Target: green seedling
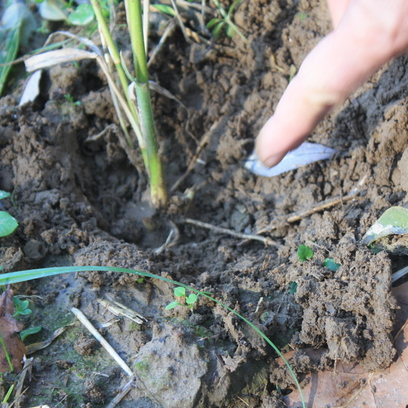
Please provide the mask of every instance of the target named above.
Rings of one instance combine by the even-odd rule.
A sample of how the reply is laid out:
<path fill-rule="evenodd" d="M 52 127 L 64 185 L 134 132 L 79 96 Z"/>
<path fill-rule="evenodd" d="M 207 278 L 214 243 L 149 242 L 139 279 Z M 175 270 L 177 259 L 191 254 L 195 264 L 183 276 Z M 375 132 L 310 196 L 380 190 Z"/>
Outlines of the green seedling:
<path fill-rule="evenodd" d="M 297 290 L 297 282 L 293 281 L 289 283 L 289 290 L 290 294 L 295 294 Z"/>
<path fill-rule="evenodd" d="M 95 14 L 91 5 L 89 4 L 80 4 L 77 8 L 68 15 L 68 20 L 71 24 L 79 26 L 84 26 L 89 24 L 95 20 Z"/>
<path fill-rule="evenodd" d="M 4 352 L 4 354 L 10 369 L 10 372 L 13 372 L 14 370 L 14 369 L 11 358 L 9 354 L 5 343 L 3 338 L 0 333 L 0 345 L 2 348 Z"/>
<path fill-rule="evenodd" d="M 331 258 L 326 258 L 323 262 L 323 266 L 324 266 L 331 270 L 332 271 L 336 272 L 339 268 L 340 266 L 341 265 L 337 263 Z"/>
<path fill-rule="evenodd" d="M 18 223 L 17 220 L 8 213 L 5 211 L 0 211 L 0 237 L 4 237 L 9 235 L 13 233 L 16 228 L 18 227 Z M 0 200 L 6 198 L 10 196 L 10 193 L 0 190 Z"/>
<path fill-rule="evenodd" d="M 73 25 L 80 26 L 86 26 L 95 21 L 95 14 L 91 5 L 86 3 L 80 4 L 76 7 L 74 5 L 74 1 L 67 2 L 62 0 L 38 0 L 39 6 L 39 13 L 44 20 L 53 21 L 65 21 Z M 105 8 L 107 7 L 106 2 L 104 2 Z"/>
<path fill-rule="evenodd" d="M 176 13 L 172 7 L 168 5 L 160 4 L 154 4 L 153 7 L 160 12 L 164 14 L 166 14 L 172 17 L 176 17 Z"/>
<path fill-rule="evenodd" d="M 15 384 L 12 384 L 8 390 L 2 401 L 2 405 L 3 404 L 6 406 L 8 406 L 8 401 L 11 396 L 15 386 Z"/>
<path fill-rule="evenodd" d="M 129 273 L 153 279 L 159 279 L 173 285 L 176 284 L 196 294 L 196 295 L 205 297 L 213 302 L 217 303 L 236 316 L 251 327 L 267 344 L 269 344 L 282 360 L 288 369 L 295 383 L 300 395 L 302 403 L 302 407 L 306 408 L 306 403 L 297 377 L 289 363 L 277 346 L 257 327 L 247 319 L 233 309 L 211 296 L 207 293 L 193 288 L 165 277 L 147 272 L 124 268 L 101 266 L 72 266 L 70 267 L 62 267 L 44 268 L 1 274 L 0 275 L 0 285 L 12 284 L 40 278 L 49 277 L 65 273 L 75 273 L 82 272 L 99 271 L 123 273 Z"/>
<path fill-rule="evenodd" d="M 21 300 L 17 297 L 15 296 L 13 297 L 14 307 L 14 312 L 13 317 L 31 315 L 32 311 L 29 307 L 29 301 L 27 300 Z"/>
<path fill-rule="evenodd" d="M 71 94 L 67 94 L 63 96 L 65 97 L 65 99 L 73 106 L 79 106 L 81 105 L 81 101 L 74 101 L 74 99 L 72 95 Z"/>
<path fill-rule="evenodd" d="M 20 43 L 29 38 L 30 33 L 35 29 L 35 22 L 33 16 L 24 2 L 11 1 L 7 6 L 4 12 L 0 26 L 0 97 L 2 93 L 8 76 L 12 66 L 11 64 L 16 58 L 20 45 Z"/>
<path fill-rule="evenodd" d="M 26 329 L 22 330 L 19 334 L 22 341 L 23 341 L 30 335 L 36 334 L 42 330 L 42 326 L 36 326 Z"/>
<path fill-rule="evenodd" d="M 248 43 L 248 40 L 234 23 L 232 20 L 232 15 L 235 8 L 242 0 L 235 0 L 232 4 L 227 11 L 223 8 L 218 0 L 213 0 L 218 10 L 221 15 L 221 18 L 213 18 L 207 23 L 206 28 L 211 31 L 213 36 L 215 40 L 219 39 L 224 30 L 228 37 L 233 38 L 235 34 L 238 34 L 242 40 L 246 43 Z"/>
<path fill-rule="evenodd" d="M 177 300 L 174 301 L 167 305 L 165 309 L 168 310 L 172 309 L 178 306 L 186 306 L 192 308 L 194 304 L 198 299 L 198 297 L 195 293 L 191 293 L 187 298 L 186 293 L 186 288 L 184 287 L 176 287 L 174 290 L 174 295 L 176 296 Z"/>
<path fill-rule="evenodd" d="M 298 258 L 300 262 L 304 262 L 308 260 L 313 258 L 314 254 L 313 250 L 309 247 L 306 245 L 300 245 L 298 248 L 297 252 Z"/>

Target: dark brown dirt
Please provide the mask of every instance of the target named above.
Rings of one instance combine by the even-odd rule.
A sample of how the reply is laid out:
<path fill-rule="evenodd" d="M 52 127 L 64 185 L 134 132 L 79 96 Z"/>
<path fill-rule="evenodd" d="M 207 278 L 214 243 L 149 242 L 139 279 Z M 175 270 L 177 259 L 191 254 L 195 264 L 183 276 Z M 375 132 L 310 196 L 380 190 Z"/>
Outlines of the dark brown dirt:
<path fill-rule="evenodd" d="M 271 113 L 288 83 L 291 66 L 298 68 L 306 54 L 331 28 L 324 2 L 302 0 L 298 2 L 257 0 L 241 4 L 234 17 L 250 40 L 248 45 L 226 39 L 212 46 L 186 43 L 180 32 L 175 32 L 151 67 L 151 78 L 174 94 L 189 110 L 157 93 L 153 97 L 168 186 L 172 186 L 184 173 L 204 137 L 209 140 L 193 170 L 172 194 L 167 214 L 152 215 L 146 205 L 146 177 L 141 168 L 135 171 L 117 139 L 117 120 L 105 82 L 96 66 L 89 62 L 52 68 L 47 74 L 47 101 L 18 108 L 15 95 L 0 99 L 0 189 L 13 192 L 14 200 L 3 200 L 7 209 L 21 224 L 13 236 L 1 239 L 0 260 L 4 272 L 56 265 L 107 265 L 144 270 L 179 281 L 210 293 L 252 321 L 281 348 L 325 347 L 327 351 L 319 363 L 294 363 L 297 373 L 334 364 L 338 359 L 362 362 L 369 371 L 389 366 L 395 354 L 391 339 L 396 303 L 390 293 L 392 272 L 406 263 L 406 256 L 374 252 L 358 242 L 383 211 L 392 205 L 407 205 L 408 99 L 407 56 L 403 56 L 390 63 L 317 128 L 309 139 L 338 149 L 338 154 L 330 161 L 313 164 L 271 179 L 254 176 L 244 169 L 243 161 L 254 146 L 252 140 Z M 72 319 L 69 309 L 75 305 L 98 325 L 112 317 L 95 299 L 108 294 L 149 319 L 142 327 L 124 318 L 101 331 L 137 375 L 136 384 L 120 407 L 283 407 L 281 397 L 291 386 L 283 369 L 274 365 L 276 355 L 264 341 L 231 313 L 201 296 L 192 310 L 181 306 L 166 312 L 164 307 L 174 299 L 172 286 L 156 279 L 139 280 L 139 276 L 94 272 L 17 285 L 15 289 L 33 296 L 34 317 L 26 325 L 43 325 L 42 339 Z M 45 404 L 67 407 L 96 407 L 109 402 L 128 379 L 98 346 L 87 344 L 89 334 L 77 323 L 63 338 L 35 356 L 34 373 L 24 407 Z M 247 234 L 262 230 L 278 244 L 267 247 L 256 241 L 246 241 L 185 223 L 187 217 Z M 324 200 L 344 196 L 357 188 L 360 192 L 355 198 L 291 223 L 286 221 L 293 212 L 306 210 Z M 166 240 L 172 221 L 179 229 L 179 239 L 173 247 L 154 253 Z M 301 264 L 295 254 L 300 244 L 307 244 L 315 250 L 314 259 Z M 322 266 L 324 258 L 332 258 L 341 265 L 336 273 Z M 81 105 L 73 105 L 63 96 L 69 93 Z M 186 200 L 185 189 L 194 190 L 194 200 Z M 63 367 L 54 364 L 56 360 L 74 363 Z M 292 281 L 298 283 L 295 295 L 290 290 Z M 89 139 L 109 128 L 99 139 Z"/>

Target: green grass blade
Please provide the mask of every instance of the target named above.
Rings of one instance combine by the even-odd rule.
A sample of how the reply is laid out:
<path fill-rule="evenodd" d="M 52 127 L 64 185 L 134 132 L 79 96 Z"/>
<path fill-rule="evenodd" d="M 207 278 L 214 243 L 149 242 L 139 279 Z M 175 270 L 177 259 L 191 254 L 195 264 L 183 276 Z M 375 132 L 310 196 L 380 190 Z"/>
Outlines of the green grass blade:
<path fill-rule="evenodd" d="M 21 24 L 19 23 L 9 30 L 7 30 L 0 34 L 0 42 L 5 46 L 0 48 L 0 64 L 5 64 L 0 66 L 0 95 L 1 97 L 5 84 L 6 80 L 12 65 L 11 64 L 14 60 L 16 58 L 19 47 L 20 37 L 20 32 Z"/>

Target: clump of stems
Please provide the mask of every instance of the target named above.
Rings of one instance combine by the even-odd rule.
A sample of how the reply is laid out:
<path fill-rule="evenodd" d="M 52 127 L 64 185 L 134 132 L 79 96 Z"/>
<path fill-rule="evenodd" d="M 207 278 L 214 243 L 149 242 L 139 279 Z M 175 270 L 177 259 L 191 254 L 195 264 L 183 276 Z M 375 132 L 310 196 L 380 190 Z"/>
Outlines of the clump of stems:
<path fill-rule="evenodd" d="M 153 206 L 157 208 L 166 205 L 167 195 L 162 162 L 160 158 L 150 92 L 147 65 L 146 51 L 147 41 L 147 29 L 143 23 L 143 14 L 147 15 L 148 1 L 144 0 L 147 5 L 142 13 L 141 0 L 125 0 L 126 11 L 128 26 L 132 47 L 135 78 L 131 78 L 129 72 L 123 64 L 118 50 L 110 32 L 106 21 L 104 17 L 98 0 L 90 0 L 97 19 L 102 39 L 109 51 L 109 55 L 118 75 L 119 81 L 126 99 L 128 106 L 133 117 L 132 126 L 137 138 L 142 154 L 144 163 L 149 176 L 151 200 Z M 134 147 L 131 139 L 124 128 L 127 138 L 127 142 L 130 148 Z M 133 99 L 132 91 L 136 96 L 136 107 Z"/>

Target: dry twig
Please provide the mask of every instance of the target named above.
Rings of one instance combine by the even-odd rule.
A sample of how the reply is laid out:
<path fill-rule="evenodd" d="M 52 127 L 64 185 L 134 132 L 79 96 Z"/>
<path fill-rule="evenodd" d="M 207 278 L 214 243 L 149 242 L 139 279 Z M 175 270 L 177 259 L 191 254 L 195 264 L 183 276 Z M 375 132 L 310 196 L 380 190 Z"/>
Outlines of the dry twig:
<path fill-rule="evenodd" d="M 263 242 L 266 246 L 271 245 L 279 246 L 280 244 L 268 237 L 264 237 L 259 235 L 241 233 L 236 231 L 220 227 L 215 226 L 211 224 L 187 218 L 184 221 L 189 224 L 192 224 L 204 228 L 209 229 L 216 232 L 233 236 L 246 240 L 255 240 Z"/>
<path fill-rule="evenodd" d="M 121 367 L 128 375 L 133 377 L 134 374 L 128 366 L 112 347 L 100 334 L 97 330 L 80 310 L 75 308 L 71 308 L 72 313 L 77 317 L 80 321 L 91 333 L 100 343 L 111 356 Z"/>

